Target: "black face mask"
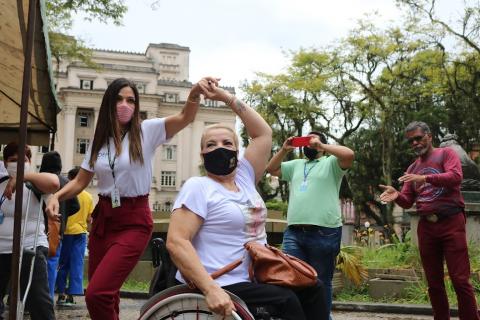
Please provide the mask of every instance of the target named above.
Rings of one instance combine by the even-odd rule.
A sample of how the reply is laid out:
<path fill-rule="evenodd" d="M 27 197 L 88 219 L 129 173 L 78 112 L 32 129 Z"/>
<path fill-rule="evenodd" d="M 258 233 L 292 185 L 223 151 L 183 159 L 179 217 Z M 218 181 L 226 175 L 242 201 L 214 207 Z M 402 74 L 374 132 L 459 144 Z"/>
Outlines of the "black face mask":
<path fill-rule="evenodd" d="M 210 173 L 223 176 L 227 175 L 233 172 L 237 166 L 238 159 L 237 158 L 237 151 L 231 150 L 224 148 L 220 147 L 212 151 L 203 154 L 204 162 L 205 169 Z"/>
<path fill-rule="evenodd" d="M 303 146 L 303 152 L 306 157 L 310 160 L 315 160 L 319 152 L 315 149 L 311 148 L 305 146 L 304 148 Z"/>

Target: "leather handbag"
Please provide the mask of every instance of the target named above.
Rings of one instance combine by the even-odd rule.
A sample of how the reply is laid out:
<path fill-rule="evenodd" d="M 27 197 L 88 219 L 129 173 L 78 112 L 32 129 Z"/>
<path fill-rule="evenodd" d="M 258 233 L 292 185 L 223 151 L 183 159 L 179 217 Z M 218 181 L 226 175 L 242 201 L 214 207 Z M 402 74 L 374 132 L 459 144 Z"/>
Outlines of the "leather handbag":
<path fill-rule="evenodd" d="M 244 244 L 244 246 L 249 253 L 251 259 L 251 263 L 249 267 L 249 276 L 252 281 L 256 280 L 257 282 L 270 284 L 292 288 L 302 288 L 316 285 L 317 281 L 317 273 L 314 268 L 302 260 L 284 253 L 275 247 L 265 244 L 259 243 L 255 241 L 251 241 Z"/>
<path fill-rule="evenodd" d="M 47 216 L 48 224 L 47 231 L 48 229 L 47 236 L 49 245 L 48 252 L 48 257 L 52 257 L 56 256 L 58 247 L 59 247 L 61 240 L 61 236 L 60 232 L 61 228 L 61 222 L 53 219 Z"/>

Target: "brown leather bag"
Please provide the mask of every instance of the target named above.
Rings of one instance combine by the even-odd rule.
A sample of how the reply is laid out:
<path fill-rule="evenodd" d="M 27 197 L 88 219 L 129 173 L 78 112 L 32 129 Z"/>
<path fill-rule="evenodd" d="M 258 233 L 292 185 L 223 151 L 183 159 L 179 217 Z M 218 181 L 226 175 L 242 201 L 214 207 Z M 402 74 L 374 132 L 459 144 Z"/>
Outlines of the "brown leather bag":
<path fill-rule="evenodd" d="M 243 245 L 249 253 L 251 258 L 251 263 L 249 269 L 250 280 L 255 280 L 260 283 L 265 283 L 292 288 L 299 288 L 313 286 L 317 283 L 317 273 L 314 268 L 302 260 L 284 253 L 275 247 L 266 244 L 262 244 L 251 240 Z"/>
<path fill-rule="evenodd" d="M 61 239 L 60 231 L 61 227 L 61 222 L 53 219 L 49 217 L 47 217 L 48 223 L 48 231 L 47 236 L 49 245 L 48 252 L 48 257 L 54 257 L 59 246 Z"/>

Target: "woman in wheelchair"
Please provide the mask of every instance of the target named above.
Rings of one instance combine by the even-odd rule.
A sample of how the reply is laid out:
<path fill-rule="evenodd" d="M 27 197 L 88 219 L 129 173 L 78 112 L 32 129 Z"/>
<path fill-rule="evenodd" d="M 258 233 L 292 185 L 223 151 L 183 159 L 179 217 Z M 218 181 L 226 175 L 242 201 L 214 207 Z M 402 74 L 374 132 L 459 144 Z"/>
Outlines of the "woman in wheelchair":
<path fill-rule="evenodd" d="M 271 128 L 257 112 L 213 82 L 209 82 L 208 89 L 203 92 L 206 98 L 224 102 L 240 117 L 251 140 L 243 155 L 239 160 L 239 142 L 234 130 L 227 126 L 216 124 L 206 128 L 201 138 L 201 155 L 207 176 L 190 178 L 184 184 L 175 202 L 168 232 L 167 248 L 178 270 L 176 277 L 180 282 L 192 282 L 205 296 L 206 304 L 212 312 L 228 317 L 235 308 L 231 298 L 225 290 L 229 291 L 243 300 L 253 314 L 263 307 L 267 308 L 271 316 L 297 320 L 308 319 L 328 319 L 323 283 L 318 282 L 316 286 L 294 291 L 288 288 L 267 284 L 250 282 L 248 268 L 250 259 L 242 244 L 253 240 L 266 244 L 266 235 L 265 224 L 267 212 L 264 202 L 256 190 L 255 185 L 262 177 L 271 151 L 272 133 Z M 238 267 L 214 280 L 210 274 L 240 258 L 244 259 Z"/>

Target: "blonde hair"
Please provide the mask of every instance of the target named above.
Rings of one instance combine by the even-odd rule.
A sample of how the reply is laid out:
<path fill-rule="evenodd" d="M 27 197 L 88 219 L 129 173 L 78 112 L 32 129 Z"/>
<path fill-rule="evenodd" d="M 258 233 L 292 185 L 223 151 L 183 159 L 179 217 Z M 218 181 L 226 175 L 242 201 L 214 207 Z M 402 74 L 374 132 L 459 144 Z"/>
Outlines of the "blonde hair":
<path fill-rule="evenodd" d="M 235 130 L 231 127 L 225 124 L 219 123 L 215 123 L 217 124 L 208 125 L 204 130 L 201 137 L 200 145 L 200 149 L 202 150 L 204 146 L 205 140 L 206 135 L 208 131 L 216 129 L 224 129 L 231 132 L 233 136 L 235 146 L 238 151 L 239 146 L 239 142 Z"/>

